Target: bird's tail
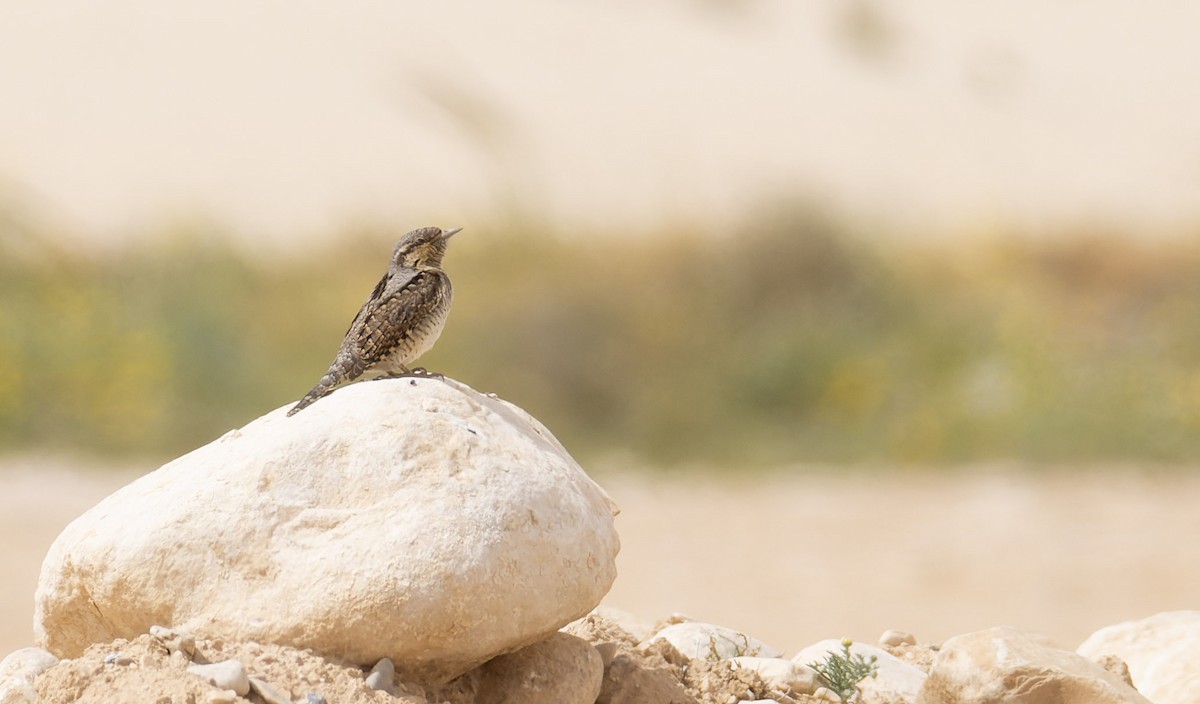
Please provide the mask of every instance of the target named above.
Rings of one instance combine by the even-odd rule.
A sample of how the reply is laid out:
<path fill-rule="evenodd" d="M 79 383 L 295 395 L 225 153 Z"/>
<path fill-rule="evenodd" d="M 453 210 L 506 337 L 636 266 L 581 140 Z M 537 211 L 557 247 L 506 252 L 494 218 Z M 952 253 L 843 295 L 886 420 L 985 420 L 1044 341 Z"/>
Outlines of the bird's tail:
<path fill-rule="evenodd" d="M 295 406 L 288 411 L 287 416 L 292 416 L 326 395 L 332 392 L 343 380 L 342 376 L 333 370 L 329 370 L 321 379 Z"/>

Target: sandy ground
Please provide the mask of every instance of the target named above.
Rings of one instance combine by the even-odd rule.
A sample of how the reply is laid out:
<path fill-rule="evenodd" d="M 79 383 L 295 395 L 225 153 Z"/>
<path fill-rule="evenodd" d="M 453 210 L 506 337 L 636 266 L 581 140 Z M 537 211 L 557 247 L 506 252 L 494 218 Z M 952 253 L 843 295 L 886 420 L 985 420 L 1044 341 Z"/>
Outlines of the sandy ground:
<path fill-rule="evenodd" d="M 600 480 L 621 507 L 619 577 L 606 602 L 651 622 L 674 611 L 746 631 L 789 653 L 824 637 L 872 639 L 886 628 L 905 629 L 926 643 L 992 625 L 1010 625 L 1043 633 L 1071 648 L 1098 627 L 1167 610 L 1200 608 L 1200 509 L 1200 473 L 1140 473 L 1129 471 L 1031 473 L 984 469 L 950 474 L 781 473 L 726 479 L 682 472 L 667 476 L 601 475 Z M 58 532 L 74 517 L 148 467 L 126 470 L 88 468 L 63 460 L 10 459 L 0 462 L 0 566 L 0 654 L 30 644 L 33 596 L 41 559 Z"/>

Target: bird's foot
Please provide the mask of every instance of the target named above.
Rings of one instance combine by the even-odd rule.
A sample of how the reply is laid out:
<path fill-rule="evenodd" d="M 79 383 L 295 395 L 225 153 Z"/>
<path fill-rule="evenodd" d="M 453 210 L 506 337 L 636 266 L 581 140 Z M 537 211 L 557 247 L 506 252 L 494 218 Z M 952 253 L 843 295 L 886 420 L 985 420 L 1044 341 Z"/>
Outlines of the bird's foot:
<path fill-rule="evenodd" d="M 373 380 L 385 379 L 408 378 L 429 378 L 444 379 L 443 375 L 439 373 L 429 371 L 422 367 L 417 367 L 410 369 L 406 367 L 401 367 L 400 370 L 394 370 L 376 376 Z"/>

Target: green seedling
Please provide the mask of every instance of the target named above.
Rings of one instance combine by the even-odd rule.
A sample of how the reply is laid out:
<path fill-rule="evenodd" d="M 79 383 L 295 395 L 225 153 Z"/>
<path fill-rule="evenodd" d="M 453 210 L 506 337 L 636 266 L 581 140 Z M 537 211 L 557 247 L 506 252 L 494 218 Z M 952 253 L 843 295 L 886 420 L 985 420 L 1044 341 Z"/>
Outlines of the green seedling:
<path fill-rule="evenodd" d="M 868 658 L 851 652 L 852 640 L 847 638 L 842 641 L 842 652 L 830 651 L 824 662 L 809 662 L 808 666 L 817 672 L 827 688 L 838 696 L 843 704 L 849 704 L 860 701 L 859 682 L 868 677 L 875 677 L 878 671 L 877 658 L 873 655 Z"/>

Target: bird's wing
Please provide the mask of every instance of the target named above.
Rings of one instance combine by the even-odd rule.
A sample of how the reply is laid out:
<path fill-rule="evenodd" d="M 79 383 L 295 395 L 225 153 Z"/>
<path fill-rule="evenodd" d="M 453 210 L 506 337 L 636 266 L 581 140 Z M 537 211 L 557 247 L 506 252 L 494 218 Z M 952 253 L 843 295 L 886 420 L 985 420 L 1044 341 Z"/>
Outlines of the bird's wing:
<path fill-rule="evenodd" d="M 385 294 L 389 284 L 389 280 L 393 278 L 393 272 L 388 270 L 383 276 L 374 289 L 351 323 L 346 332 L 344 338 L 345 342 L 349 342 L 351 338 L 351 334 L 364 318 L 368 311 L 375 307 Z M 409 278 L 417 272 L 410 270 L 404 270 L 409 272 Z"/>
<path fill-rule="evenodd" d="M 367 368 L 377 360 L 365 358 L 360 342 L 367 333 L 365 329 L 376 325 L 374 313 L 398 286 L 402 287 L 418 273 L 413 269 L 390 269 L 381 278 L 349 326 L 340 345 L 336 356 L 329 369 L 329 374 L 335 374 L 339 377 L 338 383 L 355 379 L 362 375 Z"/>
<path fill-rule="evenodd" d="M 445 275 L 438 271 L 413 271 L 408 278 L 393 276 L 391 280 L 382 286 L 382 291 L 378 297 L 373 295 L 352 326 L 346 342 L 354 345 L 364 367 L 368 368 L 386 357 L 399 343 L 398 335 L 412 335 L 420 319 L 425 316 L 437 297 L 442 294 L 440 284 Z"/>

